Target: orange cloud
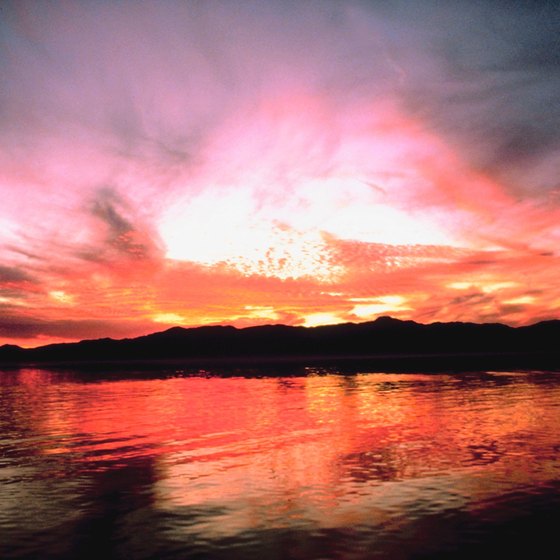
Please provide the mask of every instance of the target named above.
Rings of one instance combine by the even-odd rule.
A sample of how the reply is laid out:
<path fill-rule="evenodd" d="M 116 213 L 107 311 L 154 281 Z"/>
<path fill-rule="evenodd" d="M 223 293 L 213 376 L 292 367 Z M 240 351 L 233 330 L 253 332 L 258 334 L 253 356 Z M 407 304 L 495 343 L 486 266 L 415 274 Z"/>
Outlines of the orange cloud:
<path fill-rule="evenodd" d="M 556 287 L 560 209 L 554 204 L 544 205 L 536 199 L 519 199 L 502 183 L 472 168 L 447 142 L 391 99 L 338 101 L 298 90 L 269 98 L 254 106 L 242 106 L 206 136 L 197 165 L 185 168 L 178 164 L 175 176 L 161 175 L 147 160 L 139 159 L 116 175 L 112 187 L 93 186 L 91 175 L 104 176 L 108 161 L 120 166 L 123 160 L 106 155 L 92 160 L 86 183 L 69 188 L 68 198 L 56 193 L 49 173 L 30 200 L 20 198 L 31 219 L 24 228 L 21 210 L 4 210 L 6 241 L 0 249 L 4 258 L 0 273 L 0 305 L 4 311 L 0 327 L 0 342 L 18 341 L 28 345 L 90 337 L 139 335 L 173 325 L 228 324 L 244 326 L 268 323 L 315 324 L 369 320 L 383 314 L 426 322 L 438 320 L 503 321 L 515 325 L 556 317 L 560 304 L 560 290 Z M 19 178 L 17 166 L 5 172 L 4 178 L 15 198 L 22 184 L 39 180 L 31 172 Z M 84 162 L 79 158 L 70 176 L 78 176 Z"/>

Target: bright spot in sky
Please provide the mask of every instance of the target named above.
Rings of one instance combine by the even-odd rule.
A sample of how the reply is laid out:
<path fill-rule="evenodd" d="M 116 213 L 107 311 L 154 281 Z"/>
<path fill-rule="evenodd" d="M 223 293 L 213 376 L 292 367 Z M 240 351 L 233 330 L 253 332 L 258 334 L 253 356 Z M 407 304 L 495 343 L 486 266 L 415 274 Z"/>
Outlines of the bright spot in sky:
<path fill-rule="evenodd" d="M 331 260 L 320 231 L 309 229 L 305 231 L 293 229 L 275 220 L 267 210 L 259 210 L 258 201 L 248 190 L 239 189 L 210 189 L 189 200 L 174 205 L 165 215 L 160 225 L 160 233 L 166 245 L 168 258 L 206 264 L 227 263 L 247 275 L 258 274 L 283 278 L 298 278 L 308 276 L 321 280 L 330 280 L 341 270 Z"/>
<path fill-rule="evenodd" d="M 406 301 L 404 297 L 396 295 L 390 295 L 372 299 L 364 298 L 354 298 L 350 301 L 359 301 L 361 302 L 352 309 L 352 313 L 362 319 L 372 318 L 381 314 L 386 313 L 408 310 L 410 308 L 403 305 Z"/>
<path fill-rule="evenodd" d="M 446 286 L 452 289 L 462 290 L 475 289 L 479 290 L 487 294 L 493 293 L 497 291 L 519 286 L 519 283 L 513 281 L 493 282 L 476 282 L 461 281 L 450 283 Z"/>
<path fill-rule="evenodd" d="M 465 290 L 470 288 L 474 285 L 470 282 L 458 281 L 460 282 L 452 282 L 448 284 L 447 285 L 448 288 L 459 290 Z"/>
<path fill-rule="evenodd" d="M 303 326 L 308 327 L 312 327 L 331 324 L 336 324 L 342 322 L 340 317 L 334 313 L 325 312 L 323 313 L 317 313 L 309 314 L 305 316 Z"/>
<path fill-rule="evenodd" d="M 173 313 L 167 312 L 169 313 L 160 313 L 153 316 L 152 319 L 155 322 L 169 324 L 179 324 L 184 322 L 185 318 L 179 314 Z"/>
<path fill-rule="evenodd" d="M 503 304 L 514 305 L 521 305 L 530 304 L 534 303 L 535 299 L 535 297 L 534 296 L 526 295 L 527 296 L 522 296 L 506 300 L 504 300 Z"/>
<path fill-rule="evenodd" d="M 49 296 L 54 300 L 59 303 L 66 304 L 70 305 L 74 303 L 74 299 L 73 296 L 61 290 L 53 290 L 49 292 Z"/>
<path fill-rule="evenodd" d="M 247 311 L 247 315 L 252 318 L 272 319 L 275 320 L 279 318 L 273 307 L 268 306 L 260 306 L 246 305 L 243 310 Z"/>
<path fill-rule="evenodd" d="M 295 228 L 302 230 L 321 230 L 341 239 L 353 240 L 362 242 L 381 243 L 399 245 L 416 244 L 439 245 L 453 244 L 449 234 L 438 227 L 433 220 L 416 211 L 414 215 L 410 212 L 392 206 L 385 201 L 387 195 L 381 192 L 379 187 L 370 185 L 359 179 L 336 177 L 311 179 L 298 186 L 282 204 L 275 207 L 275 217 Z"/>
<path fill-rule="evenodd" d="M 383 195 L 362 181 L 335 177 L 323 179 L 310 179 L 285 191 L 284 196 L 274 196 L 274 192 L 283 192 L 280 188 L 247 186 L 242 183 L 234 186 L 208 188 L 197 194 L 184 197 L 174 202 L 160 220 L 159 231 L 166 246 L 168 258 L 207 264 L 226 263 L 246 274 L 259 274 L 284 278 L 298 278 L 308 276 L 325 281 L 333 280 L 343 268 L 335 266 L 324 240 L 324 234 L 341 239 L 399 245 L 415 244 L 446 245 L 454 244 L 453 240 L 430 219 L 419 212 L 415 215 L 382 202 Z"/>
<path fill-rule="evenodd" d="M 500 282 L 486 283 L 481 285 L 481 290 L 485 293 L 492 293 L 501 290 L 509 288 L 513 288 L 519 285 L 517 282 L 509 281 L 503 281 L 505 282 Z"/>

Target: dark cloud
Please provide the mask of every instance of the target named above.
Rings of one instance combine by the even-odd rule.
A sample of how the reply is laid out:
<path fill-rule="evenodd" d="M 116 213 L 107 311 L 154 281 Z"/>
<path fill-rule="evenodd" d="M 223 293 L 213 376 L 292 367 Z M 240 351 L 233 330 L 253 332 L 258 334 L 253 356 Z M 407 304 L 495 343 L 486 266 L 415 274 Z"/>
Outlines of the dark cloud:
<path fill-rule="evenodd" d="M 500 261 L 497 259 L 472 259 L 474 260 L 469 260 L 464 263 L 467 266 L 492 266 L 498 264 Z"/>
<path fill-rule="evenodd" d="M 558 2 L 396 1 L 385 3 L 358 0 L 313 2 L 130 2 L 106 3 L 76 2 L 73 9 L 48 3 L 3 1 L 0 18 L 0 74 L 6 77 L 0 86 L 0 123 L 3 145 L 13 153 L 28 154 L 37 147 L 60 136 L 82 138 L 86 132 L 102 146 L 128 160 L 143 162 L 159 175 L 167 176 L 199 160 L 201 148 L 212 129 L 228 116 L 285 90 L 309 90 L 328 95 L 335 105 L 356 97 L 399 96 L 408 109 L 460 146 L 477 166 L 494 172 L 526 190 L 557 187 L 560 111 L 560 20 Z"/>
<path fill-rule="evenodd" d="M 114 337 L 137 336 L 155 331 L 153 322 L 137 321 L 133 322 L 116 320 L 112 321 L 88 319 L 80 320 L 48 320 L 35 316 L 19 315 L 14 308 L 4 310 L 0 319 L 0 337 L 8 339 L 28 339 L 32 340 L 40 337 L 57 338 L 68 340 L 78 340 L 90 338 L 103 338 L 109 333 Z"/>
<path fill-rule="evenodd" d="M 11 252 L 25 257 L 32 260 L 44 260 L 45 256 L 25 249 L 25 248 L 14 246 L 16 245 L 6 245 L 6 249 Z"/>
<path fill-rule="evenodd" d="M 506 317 L 511 314 L 519 314 L 525 312 L 528 306 L 521 304 L 504 304 L 499 306 L 499 312 L 497 315 L 503 321 L 505 316 Z"/>
<path fill-rule="evenodd" d="M 103 188 L 98 191 L 91 205 L 91 214 L 102 221 L 105 226 L 105 246 L 98 247 L 84 251 L 79 252 L 84 259 L 93 261 L 111 258 L 111 253 L 116 253 L 120 256 L 134 260 L 147 260 L 155 257 L 161 253 L 161 244 L 156 233 L 138 218 L 129 204 L 113 188 Z"/>
<path fill-rule="evenodd" d="M 35 282 L 35 278 L 22 268 L 13 266 L 0 265 L 0 283 L 12 283 L 31 282 Z"/>
<path fill-rule="evenodd" d="M 100 190 L 92 204 L 92 213 L 105 222 L 108 226 L 112 235 L 118 236 L 133 230 L 133 225 L 121 214 L 122 210 L 118 206 L 122 208 L 123 202 L 113 190 L 106 188 Z"/>
<path fill-rule="evenodd" d="M 385 31 L 385 37 L 405 77 L 400 92 L 408 107 L 455 143 L 479 167 L 494 173 L 527 193 L 557 186 L 560 116 L 560 8 L 557 2 L 528 3 L 512 2 L 423 2 L 414 4 L 398 2 L 383 10 L 389 24 Z"/>
<path fill-rule="evenodd" d="M 450 300 L 449 305 L 462 305 L 466 303 L 477 304 L 477 305 L 490 303 L 494 301 L 493 297 L 483 293 L 475 292 L 456 297 Z"/>
<path fill-rule="evenodd" d="M 4 309 L 0 321 L 0 336 L 4 338 L 13 339 L 29 338 L 30 339 L 35 338 L 43 333 L 44 326 L 41 322 L 37 322 L 31 319 L 24 317 L 15 315 L 13 316 L 7 313 Z"/>

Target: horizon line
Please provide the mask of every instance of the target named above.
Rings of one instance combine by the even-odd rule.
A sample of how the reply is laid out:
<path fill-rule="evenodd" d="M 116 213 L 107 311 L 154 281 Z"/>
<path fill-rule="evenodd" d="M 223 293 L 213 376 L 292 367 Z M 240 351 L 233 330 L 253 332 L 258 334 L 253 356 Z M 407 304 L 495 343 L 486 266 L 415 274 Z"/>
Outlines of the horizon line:
<path fill-rule="evenodd" d="M 389 319 L 401 323 L 412 323 L 423 326 L 438 325 L 448 325 L 457 324 L 482 326 L 483 325 L 498 325 L 511 329 L 515 329 L 531 327 L 543 323 L 560 321 L 558 318 L 552 319 L 545 319 L 524 325 L 515 326 L 497 321 L 487 322 L 461 321 L 435 321 L 426 323 L 411 319 L 402 319 L 393 317 L 389 315 L 382 315 L 374 319 L 360 322 L 348 321 L 318 325 L 290 325 L 282 323 L 268 323 L 264 324 L 239 327 L 231 324 L 204 324 L 196 326 L 190 326 L 174 325 L 162 330 L 154 331 L 136 336 L 119 338 L 108 337 L 88 338 L 72 341 L 54 342 L 41 345 L 28 347 L 7 343 L 0 345 L 0 349 L 7 347 L 18 348 L 24 350 L 31 350 L 62 345 L 69 345 L 106 340 L 121 341 L 134 340 L 178 329 L 185 330 L 196 330 L 206 328 L 226 328 L 241 331 L 245 330 L 272 327 L 280 327 L 304 329 L 309 330 L 348 325 L 363 325 Z"/>

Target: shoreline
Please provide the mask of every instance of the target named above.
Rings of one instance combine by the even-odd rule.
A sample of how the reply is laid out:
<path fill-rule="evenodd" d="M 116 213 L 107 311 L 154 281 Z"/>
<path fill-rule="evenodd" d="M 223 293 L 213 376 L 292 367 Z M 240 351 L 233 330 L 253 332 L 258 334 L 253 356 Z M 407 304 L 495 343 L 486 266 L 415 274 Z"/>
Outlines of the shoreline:
<path fill-rule="evenodd" d="M 93 371 L 111 369 L 127 370 L 142 369 L 154 371 L 183 367 L 188 369 L 209 367 L 217 369 L 260 368 L 303 368 L 307 367 L 332 368 L 353 372 L 357 369 L 366 369 L 370 372 L 405 373 L 418 372 L 425 373 L 429 372 L 440 373 L 445 371 L 458 372 L 478 371 L 537 370 L 560 371 L 560 352 L 539 353 L 535 352 L 481 352 L 480 353 L 410 354 L 329 355 L 244 355 L 222 356 L 196 356 L 167 358 L 55 360 L 29 360 L 0 362 L 0 369 L 10 370 L 30 368 L 47 369 L 76 369 Z"/>

